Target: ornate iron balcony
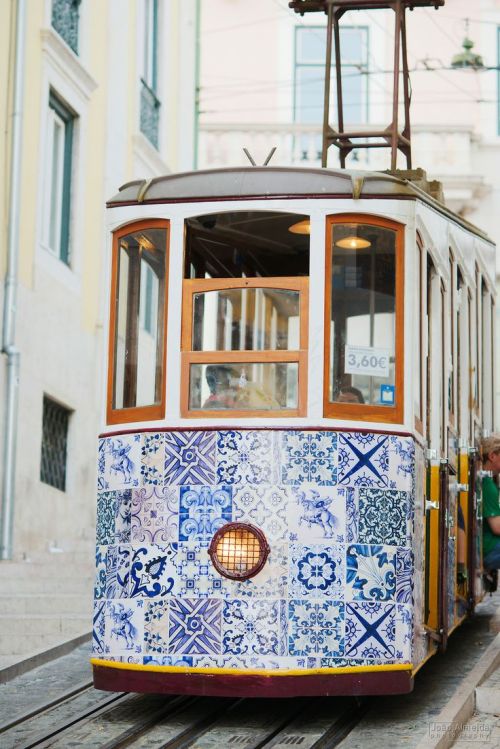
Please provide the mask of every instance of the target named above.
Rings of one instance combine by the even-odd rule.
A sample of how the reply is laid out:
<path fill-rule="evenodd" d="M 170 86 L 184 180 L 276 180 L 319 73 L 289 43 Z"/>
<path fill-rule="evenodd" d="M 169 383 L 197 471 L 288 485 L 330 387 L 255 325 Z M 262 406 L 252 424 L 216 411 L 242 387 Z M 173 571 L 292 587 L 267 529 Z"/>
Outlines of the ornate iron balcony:
<path fill-rule="evenodd" d="M 52 0 L 52 26 L 74 52 L 78 54 L 79 8 L 81 0 Z"/>
<path fill-rule="evenodd" d="M 142 78 L 141 80 L 142 87 L 141 92 L 140 123 L 140 130 L 148 139 L 158 150 L 159 122 L 160 108 L 161 104 L 155 93 Z"/>

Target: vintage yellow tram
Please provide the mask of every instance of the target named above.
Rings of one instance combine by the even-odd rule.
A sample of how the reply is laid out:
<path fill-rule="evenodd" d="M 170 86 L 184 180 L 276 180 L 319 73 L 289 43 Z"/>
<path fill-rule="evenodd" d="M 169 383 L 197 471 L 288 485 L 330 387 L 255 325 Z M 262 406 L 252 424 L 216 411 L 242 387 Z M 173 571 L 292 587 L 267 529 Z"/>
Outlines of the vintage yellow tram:
<path fill-rule="evenodd" d="M 481 598 L 481 526 L 478 442 L 493 425 L 494 246 L 486 236 L 432 197 L 421 174 L 404 176 L 323 169 L 249 167 L 180 174 L 126 184 L 108 204 L 110 239 L 109 364 L 106 408 L 99 448 L 93 670 L 97 688 L 124 691 L 270 696 L 401 693 L 411 691 L 415 672 L 440 647 Z M 461 539 L 456 516 L 464 517 L 465 535 Z"/>

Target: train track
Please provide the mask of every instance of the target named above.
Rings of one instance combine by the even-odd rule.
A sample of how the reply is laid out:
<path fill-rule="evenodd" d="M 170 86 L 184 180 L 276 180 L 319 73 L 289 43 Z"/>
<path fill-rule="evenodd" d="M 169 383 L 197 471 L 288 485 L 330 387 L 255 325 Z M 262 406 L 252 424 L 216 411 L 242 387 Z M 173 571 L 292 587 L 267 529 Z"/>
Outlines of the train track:
<path fill-rule="evenodd" d="M 88 681 L 49 701 L 0 725 L 0 744 L 3 749 L 90 747 L 97 749 L 120 749 L 127 747 L 154 749 L 220 749 L 224 747 L 239 749 L 289 749 L 296 746 L 302 749 L 329 749 L 338 745 L 361 719 L 369 707 L 369 701 L 352 698 L 302 698 L 280 700 L 180 697 L 168 697 L 156 695 L 108 694 L 96 692 Z"/>

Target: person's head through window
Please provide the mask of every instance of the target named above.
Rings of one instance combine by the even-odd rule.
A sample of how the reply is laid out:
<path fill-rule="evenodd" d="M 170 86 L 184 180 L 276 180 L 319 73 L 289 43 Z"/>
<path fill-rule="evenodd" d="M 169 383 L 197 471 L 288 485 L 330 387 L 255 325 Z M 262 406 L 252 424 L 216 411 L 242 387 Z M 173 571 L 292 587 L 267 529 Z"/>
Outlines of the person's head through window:
<path fill-rule="evenodd" d="M 358 388 L 350 386 L 344 386 L 340 388 L 337 398 L 337 402 L 346 403 L 364 403 L 364 398 L 362 392 Z"/>
<path fill-rule="evenodd" d="M 500 473 L 500 433 L 493 433 L 489 436 L 484 438 L 481 443 L 481 448 L 483 467 L 486 470 L 492 471 L 494 476 L 498 476 Z"/>
<path fill-rule="evenodd" d="M 234 405 L 235 388 L 231 386 L 231 368 L 223 365 L 209 365 L 206 369 L 206 379 L 210 394 L 202 408 L 228 408 Z"/>

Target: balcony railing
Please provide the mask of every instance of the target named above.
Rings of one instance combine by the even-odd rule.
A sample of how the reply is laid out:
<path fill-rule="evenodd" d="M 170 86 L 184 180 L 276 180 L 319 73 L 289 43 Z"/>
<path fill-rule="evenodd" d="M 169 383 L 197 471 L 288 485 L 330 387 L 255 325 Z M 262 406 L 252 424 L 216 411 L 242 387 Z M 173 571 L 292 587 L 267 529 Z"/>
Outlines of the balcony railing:
<path fill-rule="evenodd" d="M 79 8 L 81 0 L 52 0 L 52 26 L 73 51 L 78 55 Z"/>
<path fill-rule="evenodd" d="M 157 150 L 159 143 L 159 130 L 160 108 L 161 104 L 154 92 L 142 78 L 141 81 L 140 121 L 140 130 Z"/>
<path fill-rule="evenodd" d="M 242 149 L 247 148 L 257 163 L 262 163 L 273 146 L 278 147 L 271 163 L 284 166 L 321 166 L 321 126 L 288 123 L 258 124 L 209 123 L 200 125 L 199 138 L 199 168 L 221 167 L 248 163 Z M 472 127 L 460 127 L 417 125 L 412 128 L 412 152 L 414 165 L 426 167 L 435 174 L 442 175 L 470 174 L 472 154 L 476 141 Z M 348 158 L 348 168 L 384 170 L 389 167 L 389 149 L 355 149 Z M 335 168 L 339 165 L 337 150 L 332 146 L 329 150 L 328 166 Z"/>

